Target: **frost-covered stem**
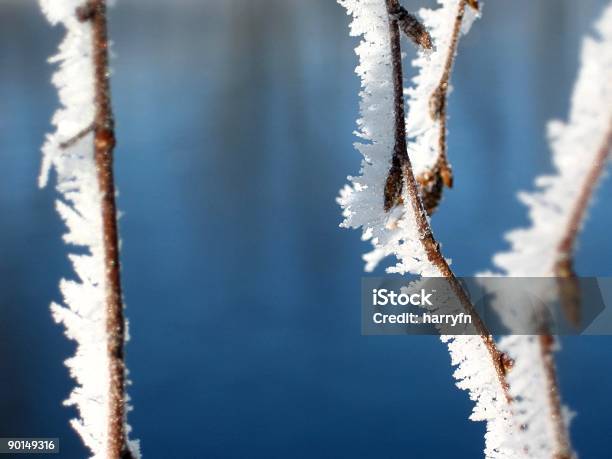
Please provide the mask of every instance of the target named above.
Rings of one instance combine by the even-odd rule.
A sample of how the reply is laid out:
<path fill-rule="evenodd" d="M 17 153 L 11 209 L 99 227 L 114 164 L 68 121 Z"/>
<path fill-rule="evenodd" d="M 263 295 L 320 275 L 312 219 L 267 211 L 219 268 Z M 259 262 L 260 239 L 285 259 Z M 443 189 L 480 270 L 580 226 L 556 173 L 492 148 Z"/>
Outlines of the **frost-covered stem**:
<path fill-rule="evenodd" d="M 407 148 L 404 101 L 403 90 L 403 74 L 401 52 L 400 32 L 398 22 L 394 17 L 393 13 L 400 8 L 399 0 L 386 0 L 387 10 L 389 17 L 389 26 L 390 42 L 392 62 L 393 97 L 394 115 L 394 149 L 392 159 L 391 173 L 397 173 L 397 177 L 401 178 L 401 172 L 405 165 L 410 169 L 410 160 L 407 153 Z M 410 181 L 408 180 L 408 185 L 410 188 Z"/>
<path fill-rule="evenodd" d="M 556 368 L 553 355 L 554 338 L 550 335 L 544 334 L 539 337 L 540 344 L 541 358 L 543 363 L 545 380 L 548 388 L 548 401 L 550 408 L 550 413 L 556 445 L 554 456 L 550 459 L 568 459 L 572 458 L 569 438 L 562 410 L 562 406 L 557 381 Z"/>
<path fill-rule="evenodd" d="M 401 167 L 401 172 L 414 213 L 421 243 L 429 260 L 449 282 L 452 289 L 467 313 L 472 317 L 473 323 L 477 331 L 482 338 L 491 358 L 491 362 L 496 372 L 499 382 L 508 401 L 510 401 L 506 376 L 508 360 L 504 353 L 499 351 L 490 333 L 472 304 L 465 290 L 455 276 L 441 252 L 440 247 L 435 239 L 419 194 L 416 182 L 406 147 L 406 132 L 404 110 L 403 79 L 401 49 L 399 26 L 392 13 L 399 7 L 398 0 L 386 0 L 387 10 L 389 14 L 389 30 L 392 66 L 393 93 L 394 105 L 394 126 L 395 141 L 390 174 L 393 174 L 394 168 Z"/>
<path fill-rule="evenodd" d="M 572 259 L 575 248 L 576 241 L 590 201 L 596 187 L 605 169 L 606 162 L 612 148 L 612 118 L 609 124 L 609 128 L 593 162 L 592 166 L 585 178 L 582 188 L 577 198 L 569 218 L 565 233 L 558 246 L 558 256 L 555 268 L 556 275 L 561 275 L 563 268 L 568 268 L 568 272 L 572 272 Z"/>
<path fill-rule="evenodd" d="M 437 163 L 440 169 L 440 174 L 446 187 L 452 187 L 453 179 L 452 170 L 449 164 L 447 154 L 447 108 L 448 90 L 453 66 L 457 51 L 460 33 L 466 6 L 466 0 L 460 0 L 458 4 L 458 8 L 453 27 L 450 44 L 447 53 L 442 76 L 437 87 L 431 96 L 430 103 L 431 118 L 439 120 L 440 124 L 438 143 L 438 158 Z"/>
<path fill-rule="evenodd" d="M 120 275 L 119 244 L 113 168 L 113 153 L 115 145 L 114 120 L 111 103 L 109 78 L 110 74 L 109 65 L 106 0 L 89 0 L 85 5 L 77 9 L 76 13 L 80 21 L 91 21 L 93 37 L 93 49 L 95 105 L 95 117 L 93 126 L 94 138 L 94 155 L 101 198 L 102 221 L 104 240 L 103 244 L 106 282 L 106 326 L 108 338 L 107 350 L 109 361 L 109 373 L 108 458 L 131 458 L 132 454 L 127 444 L 127 435 L 125 429 L 126 405 L 125 394 L 126 372 L 124 360 L 125 326 Z"/>
<path fill-rule="evenodd" d="M 598 182 L 604 172 L 606 163 L 612 147 L 612 120 L 610 120 L 609 126 L 602 143 L 584 180 L 582 187 L 569 216 L 568 223 L 558 248 L 557 260 L 554 269 L 555 275 L 562 278 L 571 278 L 575 277 L 572 260 L 577 238 L 589 204 Z M 569 459 L 571 455 L 570 444 L 562 412 L 552 348 L 553 338 L 548 335 L 542 335 L 540 339 L 541 352 L 548 390 L 552 424 L 554 428 L 557 454 L 554 459 Z M 572 309 L 572 317 L 579 317 L 579 303 L 577 298 L 572 298 L 569 305 Z M 561 293 L 572 293 L 567 291 Z"/>

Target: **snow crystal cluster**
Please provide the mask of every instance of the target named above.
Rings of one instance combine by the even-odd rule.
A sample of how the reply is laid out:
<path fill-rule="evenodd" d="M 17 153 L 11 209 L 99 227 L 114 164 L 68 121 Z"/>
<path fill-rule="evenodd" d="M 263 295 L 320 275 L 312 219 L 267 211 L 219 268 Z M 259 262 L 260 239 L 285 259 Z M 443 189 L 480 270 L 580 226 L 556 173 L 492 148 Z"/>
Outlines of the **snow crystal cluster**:
<path fill-rule="evenodd" d="M 413 164 L 414 172 L 416 176 L 432 169 L 438 157 L 439 149 L 438 142 L 441 126 L 439 119 L 434 119 L 430 114 L 430 101 L 443 76 L 452 39 L 452 32 L 459 8 L 460 0 L 438 0 L 440 7 L 436 9 L 421 8 L 419 15 L 430 34 L 435 47 L 434 51 L 419 50 L 417 58 L 412 63 L 419 73 L 412 79 L 413 85 L 407 90 L 408 96 L 408 110 L 406 123 L 408 140 L 408 152 Z M 467 34 L 473 22 L 480 15 L 472 8 L 466 6 L 461 28 L 461 34 Z M 448 94 L 453 89 L 449 85 Z"/>
<path fill-rule="evenodd" d="M 360 59 L 356 72 L 361 78 L 361 117 L 358 121 L 359 131 L 357 135 L 364 141 L 356 145 L 363 156 L 361 177 L 349 177 L 351 184 L 342 189 L 339 202 L 343 208 L 345 220 L 342 226 L 355 228 L 363 227 L 363 238 L 371 240 L 376 250 L 368 264 L 375 265 L 374 259 L 395 253 L 402 264 L 401 271 L 410 271 L 422 274 L 434 275 L 419 238 L 411 205 L 393 209 L 388 214 L 382 209 L 385 183 L 389 171 L 394 143 L 394 126 L 393 93 L 388 17 L 384 0 L 339 0 L 353 18 L 351 25 L 351 35 L 364 37 L 355 50 Z M 406 195 L 404 202 L 410 203 Z"/>
<path fill-rule="evenodd" d="M 527 228 L 514 230 L 505 236 L 512 246 L 510 251 L 497 254 L 493 262 L 508 275 L 517 277 L 552 276 L 558 252 L 557 247 L 569 223 L 571 213 L 596 156 L 609 132 L 612 119 L 612 4 L 604 12 L 596 27 L 599 37 L 587 37 L 583 41 L 580 70 L 571 100 L 571 109 L 568 122 L 550 121 L 548 128 L 549 139 L 552 150 L 552 160 L 556 171 L 555 175 L 537 177 L 535 183 L 537 191 L 520 193 L 519 198 L 528 208 L 531 226 Z"/>
<path fill-rule="evenodd" d="M 361 175 L 357 177 L 349 177 L 350 183 L 341 190 L 339 200 L 345 219 L 341 226 L 349 228 L 363 228 L 363 240 L 370 240 L 375 249 L 364 256 L 367 271 L 373 270 L 383 258 L 394 254 L 398 261 L 396 266 L 390 267 L 387 271 L 403 274 L 408 272 L 428 276 L 438 276 L 439 272 L 428 262 L 415 223 L 415 218 L 408 196 L 404 197 L 405 206 L 399 206 L 387 213 L 383 209 L 384 188 L 390 166 L 394 142 L 393 98 L 388 19 L 384 0 L 339 0 L 353 19 L 351 25 L 351 35 L 363 37 L 356 50 L 360 63 L 356 70 L 361 79 L 362 86 L 360 107 L 361 117 L 358 121 L 358 136 L 363 140 L 355 145 L 363 156 Z M 419 56 L 414 63 L 420 71 L 414 80 L 415 87 L 409 90 L 409 112 L 408 116 L 409 154 L 417 175 L 433 164 L 437 156 L 439 122 L 432 120 L 429 114 L 429 99 L 440 81 L 459 5 L 459 0 L 439 0 L 440 7 L 434 10 L 424 9 L 419 12 L 434 39 L 435 51 L 419 51 Z M 463 30 L 467 32 L 474 17 L 471 9 L 467 7 Z"/>
<path fill-rule="evenodd" d="M 468 392 L 470 398 L 475 404 L 470 420 L 475 421 L 486 421 L 487 429 L 485 435 L 485 457 L 492 459 L 517 459 L 523 457 L 523 452 L 518 448 L 516 439 L 519 425 L 513 416 L 499 380 L 494 368 L 489 362 L 491 357 L 481 336 L 477 335 L 443 335 L 441 340 L 447 343 L 453 366 L 457 366 L 453 374 L 457 382 L 457 387 Z"/>
<path fill-rule="evenodd" d="M 440 339 L 448 346 L 452 366 L 456 366 L 453 376 L 457 381 L 457 387 L 468 392 L 470 398 L 475 404 L 469 419 L 473 421 L 485 421 L 487 426 L 485 437 L 485 457 L 495 459 L 517 459 L 525 457 L 518 441 L 519 424 L 514 416 L 494 366 L 490 364 L 491 356 L 482 337 L 476 331 L 473 324 L 465 324 L 453 330 L 464 334 L 454 335 L 443 334 Z M 424 306 L 429 312 L 457 315 L 465 311 L 456 297 L 450 283 L 435 282 L 436 300 L 433 306 Z M 407 291 L 417 291 L 421 288 L 428 288 L 428 279 L 422 279 L 411 283 Z M 451 327 L 443 325 L 437 325 L 439 333 L 447 333 Z"/>
<path fill-rule="evenodd" d="M 67 243 L 86 249 L 69 255 L 78 279 L 61 281 L 60 287 L 66 307 L 54 303 L 51 307 L 54 319 L 66 326 L 66 335 L 77 342 L 76 354 L 65 362 L 78 385 L 65 403 L 77 407 L 81 418 L 70 421 L 96 458 L 107 458 L 109 397 L 109 365 L 107 353 L 105 282 L 101 201 L 94 158 L 93 134 L 89 133 L 66 148 L 60 146 L 92 124 L 94 117 L 94 75 L 92 59 L 92 27 L 90 22 L 78 22 L 75 9 L 83 4 L 83 0 L 40 0 L 41 7 L 51 24 L 62 24 L 67 32 L 57 55 L 49 60 L 60 65 L 52 81 L 58 89 L 61 107 L 55 114 L 52 121 L 57 130 L 48 136 L 43 147 L 43 162 L 39 183 L 41 187 L 46 185 L 51 168 L 55 170 L 57 177 L 57 189 L 61 195 L 56 204 L 58 212 L 67 225 L 67 232 L 63 238 Z"/>

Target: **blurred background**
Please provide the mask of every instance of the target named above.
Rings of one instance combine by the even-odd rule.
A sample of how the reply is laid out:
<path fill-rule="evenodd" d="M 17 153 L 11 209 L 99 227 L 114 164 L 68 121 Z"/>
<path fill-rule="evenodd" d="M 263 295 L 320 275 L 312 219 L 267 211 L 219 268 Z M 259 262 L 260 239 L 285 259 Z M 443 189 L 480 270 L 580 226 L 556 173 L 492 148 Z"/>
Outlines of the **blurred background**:
<path fill-rule="evenodd" d="M 115 55 L 113 91 L 119 141 L 116 162 L 123 247 L 123 275 L 131 338 L 128 351 L 134 409 L 129 420 L 147 458 L 406 458 L 482 457 L 484 424 L 467 421 L 472 405 L 465 393 L 454 388 L 448 353 L 436 337 L 360 336 L 361 253 L 368 248 L 358 233 L 338 229 L 341 219 L 335 198 L 347 175 L 358 173 L 360 157 L 352 146 L 358 107 L 355 38 L 348 36 L 349 17 L 333 0 L 238 0 L 164 1 L 120 0 L 109 16 Z M 566 116 L 582 37 L 605 4 L 605 0 L 488 0 L 482 18 L 461 43 L 450 104 L 450 154 L 457 182 L 432 222 L 458 274 L 465 275 L 490 267 L 491 254 L 506 247 L 501 234 L 527 222 L 525 210 L 514 197 L 518 190 L 530 188 L 535 175 L 552 170 L 544 131 L 547 119 Z M 76 410 L 61 406 L 74 384 L 62 363 L 75 349 L 51 318 L 48 303 L 60 300 L 58 280 L 73 275 L 61 237 L 65 228 L 54 209 L 55 189 L 36 189 L 41 147 L 58 103 L 47 58 L 55 52 L 64 31 L 48 25 L 34 0 L 0 0 L 0 205 L 0 436 L 60 437 L 61 458 L 86 457 L 86 450 L 67 423 Z M 612 431 L 612 337 L 567 337 L 557 358 L 563 399 L 577 414 L 570 432 L 577 452 L 584 458 L 609 458 L 608 434 Z M 576 267 L 582 275 L 612 276 L 610 239 L 612 180 L 602 185 L 580 243 Z M 411 11 L 434 1 L 403 1 Z"/>

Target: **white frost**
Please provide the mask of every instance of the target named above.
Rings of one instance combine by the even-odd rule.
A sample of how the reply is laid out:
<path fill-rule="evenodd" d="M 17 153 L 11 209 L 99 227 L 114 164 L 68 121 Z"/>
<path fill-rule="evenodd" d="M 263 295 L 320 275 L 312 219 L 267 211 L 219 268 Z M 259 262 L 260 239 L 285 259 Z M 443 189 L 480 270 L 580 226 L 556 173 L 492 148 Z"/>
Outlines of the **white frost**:
<path fill-rule="evenodd" d="M 356 72 L 361 78 L 361 117 L 358 121 L 359 130 L 358 135 L 364 141 L 356 145 L 363 156 L 361 176 L 349 178 L 351 183 L 342 190 L 339 202 L 344 210 L 344 227 L 363 228 L 363 238 L 371 240 L 375 250 L 366 256 L 367 269 L 373 269 L 380 260 L 389 255 L 396 255 L 399 264 L 388 271 L 403 273 L 408 272 L 422 276 L 437 277 L 442 274 L 429 262 L 419 239 L 415 216 L 409 204 L 385 214 L 383 207 L 383 192 L 394 144 L 393 97 L 388 19 L 384 0 L 338 0 L 352 16 L 351 35 L 364 37 L 356 50 L 360 60 Z M 515 449 L 514 435 L 516 426 L 482 337 L 472 336 L 442 336 L 443 341 L 447 343 L 453 364 L 457 367 L 454 373 L 459 388 L 467 390 L 475 405 L 471 419 L 487 422 L 485 454 L 491 458 L 515 458 L 520 456 Z M 439 50 L 444 47 L 443 37 L 450 36 L 458 4 L 458 0 L 444 0 L 440 9 L 422 13 L 430 27 L 434 27 L 433 36 Z M 413 110 L 421 110 L 416 101 L 438 85 L 440 77 L 440 64 L 443 52 L 436 51 L 428 59 L 423 54 L 417 61 L 422 68 L 422 78 L 417 81 L 418 93 L 413 90 Z M 411 160 L 418 156 L 420 164 L 425 164 L 430 152 L 428 151 L 410 151 Z M 422 133 L 411 132 L 428 138 L 434 128 L 421 119 Z M 425 107 L 423 116 L 428 116 L 429 110 Z M 410 203 L 406 195 L 404 202 Z"/>
<path fill-rule="evenodd" d="M 363 140 L 355 145 L 364 157 L 359 177 L 349 177 L 350 183 L 341 190 L 338 201 L 342 207 L 345 219 L 341 226 L 349 228 L 363 228 L 363 240 L 370 240 L 375 250 L 364 256 L 367 271 L 372 271 L 383 258 L 393 255 L 399 260 L 395 266 L 388 268 L 388 272 L 404 274 L 411 273 L 434 277 L 440 274 L 428 262 L 420 242 L 413 212 L 406 195 L 404 200 L 406 204 L 403 208 L 397 207 L 386 214 L 383 208 L 384 187 L 390 166 L 394 142 L 393 98 L 388 21 L 384 0 L 337 0 L 352 16 L 351 35 L 364 37 L 355 50 L 360 59 L 356 72 L 361 78 L 361 117 L 357 122 L 359 130 L 356 134 Z M 413 81 L 415 86 L 409 90 L 409 111 L 407 117 L 408 151 L 416 175 L 432 165 L 436 158 L 439 127 L 439 123 L 430 119 L 428 105 L 430 96 L 439 84 L 458 7 L 459 0 L 439 0 L 441 6 L 435 10 L 423 9 L 420 13 L 434 40 L 435 51 L 425 52 L 419 51 L 419 56 L 413 63 L 420 71 Z M 467 31 L 475 15 L 467 7 L 463 30 Z"/>
<path fill-rule="evenodd" d="M 344 210 L 344 227 L 363 228 L 364 238 L 371 240 L 377 252 L 372 257 L 395 254 L 400 262 L 396 270 L 402 272 L 408 271 L 426 275 L 435 275 L 420 242 L 413 212 L 409 204 L 385 213 L 383 207 L 384 186 L 389 169 L 394 143 L 393 92 L 388 19 L 384 0 L 339 0 L 353 18 L 351 25 L 351 35 L 364 37 L 355 50 L 360 59 L 356 72 L 361 78 L 361 117 L 358 121 L 359 131 L 357 135 L 364 141 L 355 145 L 363 155 L 361 176 L 348 178 L 352 182 L 342 190 L 339 201 Z M 403 202 L 409 203 L 407 195 Z"/>
<path fill-rule="evenodd" d="M 481 336 L 477 335 L 443 335 L 441 340 L 447 343 L 453 365 L 457 367 L 453 375 L 457 381 L 457 387 L 468 392 L 471 400 L 476 403 L 470 417 L 471 421 L 485 421 L 487 425 L 487 430 L 485 434 L 485 457 L 493 459 L 517 459 L 523 457 L 523 453 L 518 446 L 517 438 L 519 426 L 510 409 L 492 364 L 487 363 L 491 358 Z"/>
<path fill-rule="evenodd" d="M 438 0 L 440 7 L 436 9 L 430 9 L 424 8 L 419 11 L 419 15 L 431 36 L 435 47 L 433 51 L 419 50 L 417 58 L 412 63 L 419 73 L 412 79 L 413 85 L 407 90 L 408 98 L 407 130 L 409 155 L 412 161 L 415 175 L 417 176 L 431 169 L 434 165 L 438 157 L 438 142 L 441 127 L 439 120 L 435 120 L 430 116 L 429 103 L 431 96 L 438 86 L 442 78 L 452 38 L 452 33 L 459 6 L 459 0 Z M 461 29 L 462 34 L 468 33 L 474 20 L 481 16 L 470 7 L 466 6 Z M 452 86 L 448 87 L 448 93 L 452 92 Z M 479 1 L 481 10 L 483 3 Z"/>
<path fill-rule="evenodd" d="M 568 225 L 570 215 L 612 121 L 612 3 L 604 12 L 596 27 L 599 37 L 586 37 L 583 42 L 580 69 L 571 100 L 571 109 L 568 122 L 554 121 L 549 124 L 549 139 L 553 154 L 552 158 L 556 171 L 555 175 L 538 177 L 535 182 L 538 190 L 518 195 L 528 208 L 531 224 L 529 228 L 513 230 L 505 236 L 511 244 L 511 250 L 495 255 L 494 262 L 502 271 L 503 275 L 517 277 L 544 277 L 553 276 L 558 254 L 558 246 Z M 508 376 L 514 401 L 513 410 L 518 419 L 527 426 L 521 432 L 520 442 L 532 458 L 550 458 L 557 449 L 554 427 L 551 422 L 551 410 L 540 340 L 533 336 L 511 336 L 501 340 L 499 344 L 515 361 L 515 366 Z M 504 321 L 511 323 L 525 319 L 519 309 L 510 307 L 501 311 Z M 569 423 L 568 409 L 564 408 L 564 418 L 566 429 Z"/>
<path fill-rule="evenodd" d="M 506 352 L 516 362 L 508 375 L 511 396 L 513 397 L 512 410 L 517 423 L 524 426 L 518 433 L 518 444 L 525 452 L 525 458 L 542 459 L 548 459 L 558 454 L 555 427 L 551 421 L 553 417 L 553 413 L 549 398 L 549 392 L 544 359 L 548 358 L 553 359 L 552 355 L 544 356 L 540 336 L 528 335 L 513 335 L 502 338 L 499 343 L 499 348 Z M 566 417 L 565 428 L 567 429 L 569 419 Z"/>
<path fill-rule="evenodd" d="M 66 34 L 57 54 L 49 61 L 59 63 L 59 70 L 53 75 L 53 82 L 58 89 L 61 108 L 54 114 L 52 122 L 57 130 L 48 136 L 43 147 L 43 161 L 39 184 L 45 187 L 51 167 L 55 170 L 57 177 L 57 189 L 61 196 L 56 205 L 58 212 L 68 227 L 64 238 L 66 243 L 85 248 L 70 256 L 78 280 L 61 280 L 60 287 L 66 307 L 54 303 L 51 307 L 54 319 L 66 326 L 66 335 L 77 342 L 76 354 L 65 362 L 78 385 L 65 403 L 77 407 L 80 417 L 71 422 L 95 458 L 107 458 L 109 385 L 105 304 L 105 286 L 101 201 L 93 155 L 93 134 L 89 133 L 69 148 L 63 149 L 58 145 L 72 138 L 92 123 L 94 116 L 94 81 L 92 57 L 92 37 L 91 22 L 80 23 L 76 18 L 75 9 L 83 4 L 83 0 L 40 0 L 41 7 L 51 24 L 62 24 L 66 29 Z M 138 451 L 136 442 L 132 442 L 133 451 Z"/>
<path fill-rule="evenodd" d="M 449 329 L 456 331 L 461 330 L 461 335 L 442 334 L 441 339 L 447 345 L 451 358 L 451 365 L 457 367 L 453 373 L 458 388 L 467 391 L 474 405 L 470 420 L 486 422 L 487 428 L 484 452 L 486 458 L 497 459 L 517 459 L 525 457 L 519 441 L 520 422 L 514 415 L 497 375 L 495 368 L 491 363 L 491 356 L 482 337 L 478 334 L 473 324 L 464 324 L 457 328 L 437 324 L 439 333 L 448 333 Z M 451 314 L 457 316 L 465 311 L 458 301 L 449 283 L 436 282 L 436 300 L 434 306 L 424 306 L 429 312 L 436 313 Z M 410 291 L 417 291 L 421 288 L 428 288 L 428 280 L 414 281 L 410 287 Z"/>
<path fill-rule="evenodd" d="M 519 193 L 519 198 L 527 206 L 531 223 L 530 227 L 511 231 L 506 236 L 512 250 L 495 255 L 493 262 L 508 275 L 518 277 L 552 276 L 557 254 L 557 247 L 569 222 L 571 211 L 609 128 L 612 117 L 612 4 L 604 12 L 596 27 L 599 37 L 587 37 L 583 40 L 580 69 L 571 100 L 571 109 L 568 122 L 555 121 L 549 122 L 548 131 L 553 163 L 556 170 L 555 175 L 542 176 L 535 179 L 536 191 Z"/>

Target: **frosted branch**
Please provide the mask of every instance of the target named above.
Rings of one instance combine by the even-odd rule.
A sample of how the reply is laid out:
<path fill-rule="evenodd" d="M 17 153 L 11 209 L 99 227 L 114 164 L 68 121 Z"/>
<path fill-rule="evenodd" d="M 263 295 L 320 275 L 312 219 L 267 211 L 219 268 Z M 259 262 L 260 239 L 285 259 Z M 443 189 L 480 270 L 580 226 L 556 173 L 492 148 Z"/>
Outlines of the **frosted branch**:
<path fill-rule="evenodd" d="M 511 250 L 495 255 L 494 262 L 506 276 L 524 277 L 573 276 L 572 259 L 577 237 L 586 217 L 587 209 L 597 185 L 604 173 L 612 145 L 612 3 L 605 10 L 596 27 L 598 37 L 586 37 L 583 42 L 580 68 L 573 94 L 568 122 L 554 121 L 549 124 L 549 137 L 556 174 L 537 178 L 535 183 L 538 190 L 518 195 L 528 208 L 531 227 L 512 231 L 505 236 L 511 244 Z M 552 350 L 559 346 L 551 336 L 537 337 L 516 336 L 501 340 L 500 345 L 517 363 L 509 378 L 512 396 L 516 399 L 515 412 L 524 419 L 527 428 L 523 429 L 521 443 L 536 457 L 570 458 L 572 454 L 568 432 L 569 411 L 561 405 L 556 379 Z M 520 316 L 520 311 L 509 308 L 503 312 L 508 321 Z M 574 309 L 570 314 L 570 319 L 579 319 L 578 311 Z"/>
<path fill-rule="evenodd" d="M 413 85 L 407 90 L 409 109 L 407 124 L 409 141 L 408 146 L 409 153 L 414 159 L 414 169 L 426 209 L 429 214 L 433 213 L 441 200 L 443 187 L 453 187 L 453 172 L 448 160 L 447 147 L 448 96 L 451 90 L 450 80 L 461 33 L 468 33 L 474 19 L 479 15 L 479 4 L 464 0 L 438 0 L 440 7 L 434 10 L 422 9 L 420 15 L 425 26 L 429 29 L 434 45 L 434 52 L 420 51 L 413 64 L 418 70 L 418 74 L 412 80 Z M 466 8 L 468 4 L 473 8 Z"/>
<path fill-rule="evenodd" d="M 52 119 L 57 131 L 49 136 L 43 148 L 43 164 L 39 184 L 45 186 L 50 168 L 54 168 L 57 174 L 57 188 L 63 198 L 57 202 L 57 209 L 68 226 L 65 242 L 87 248 L 88 254 L 70 256 L 79 281 L 62 280 L 60 285 L 66 307 L 52 304 L 54 320 L 65 324 L 67 336 L 77 342 L 77 354 L 66 362 L 77 385 L 66 403 L 77 406 L 81 419 L 71 421 L 95 458 L 130 458 L 138 455 L 138 442 L 128 442 L 129 427 L 126 421 L 127 404 L 124 347 L 126 336 L 121 290 L 117 224 L 113 173 L 114 125 L 110 101 L 106 4 L 104 0 L 41 0 L 41 7 L 52 24 L 62 23 L 67 31 L 58 54 L 50 61 L 59 63 L 59 70 L 54 74 L 53 81 L 58 88 L 61 106 Z"/>
<path fill-rule="evenodd" d="M 361 61 L 356 71 L 362 77 L 360 136 L 368 142 L 356 145 L 364 156 L 361 178 L 350 178 L 352 185 L 345 187 L 338 202 L 344 207 L 345 222 L 343 226 L 364 227 L 364 236 L 371 238 L 378 252 L 390 251 L 401 261 L 392 271 L 412 273 L 425 276 L 445 277 L 453 294 L 458 298 L 465 311 L 473 317 L 473 322 L 479 336 L 442 337 L 449 347 L 453 364 L 458 366 L 455 374 L 460 388 L 468 390 L 476 404 L 472 419 L 487 421 L 488 429 L 486 451 L 488 457 L 508 457 L 511 448 L 509 439 L 517 426 L 510 417 L 508 386 L 505 379 L 509 361 L 497 348 L 490 334 L 476 312 L 465 291 L 452 272 L 433 235 L 418 189 L 406 143 L 402 70 L 399 24 L 393 13 L 399 6 L 396 0 L 339 0 L 353 16 L 351 30 L 354 35 L 363 35 L 364 39 L 356 49 Z"/>

